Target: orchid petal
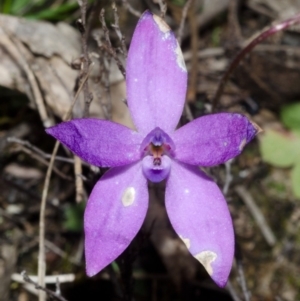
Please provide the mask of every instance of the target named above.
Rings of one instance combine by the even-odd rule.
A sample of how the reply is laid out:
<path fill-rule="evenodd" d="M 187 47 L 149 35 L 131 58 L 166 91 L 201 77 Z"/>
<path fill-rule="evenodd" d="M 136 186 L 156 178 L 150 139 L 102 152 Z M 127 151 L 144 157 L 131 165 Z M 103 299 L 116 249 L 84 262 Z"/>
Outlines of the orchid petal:
<path fill-rule="evenodd" d="M 172 169 L 167 180 L 166 193 L 166 208 L 172 225 L 179 236 L 186 245 L 190 252 L 197 260 L 201 262 L 214 281 L 222 288 L 226 283 L 231 269 L 234 252 L 234 236 L 231 218 L 227 206 L 226 202 L 221 192 L 215 183 L 196 167 L 172 161 Z"/>
<path fill-rule="evenodd" d="M 160 17 L 153 15 L 149 12 L 145 12 L 137 24 L 130 46 L 128 55 L 126 72 L 127 98 L 129 108 L 135 125 L 139 132 L 145 135 L 158 126 L 165 132 L 173 131 L 177 125 L 183 109 L 186 94 L 187 80 L 187 73 L 184 61 L 180 47 L 173 33 L 169 27 Z"/>
<path fill-rule="evenodd" d="M 171 137 L 176 146 L 176 159 L 185 163 L 203 166 L 211 166 L 223 163 L 232 158 L 240 154 L 246 144 L 251 140 L 252 140 L 259 130 L 258 126 L 252 123 L 243 115 L 230 113 L 219 113 L 198 118 L 177 130 Z"/>
<path fill-rule="evenodd" d="M 87 118 L 85 119 L 75 119 L 68 122 L 64 122 L 49 128 L 45 131 L 57 139 L 77 155 L 87 162 L 96 166 L 107 167 L 121 166 L 140 160 L 140 153 L 139 149 L 143 137 L 138 133 L 124 126 L 105 120 Z"/>
<path fill-rule="evenodd" d="M 147 181 L 142 174 L 140 162 L 129 166 L 117 167 L 109 170 L 98 182 L 95 186 L 89 198 L 84 217 L 85 243 L 86 271 L 89 276 L 93 276 L 117 258 L 127 247 L 133 239 L 141 227 L 145 217 L 148 206 L 148 192 Z"/>

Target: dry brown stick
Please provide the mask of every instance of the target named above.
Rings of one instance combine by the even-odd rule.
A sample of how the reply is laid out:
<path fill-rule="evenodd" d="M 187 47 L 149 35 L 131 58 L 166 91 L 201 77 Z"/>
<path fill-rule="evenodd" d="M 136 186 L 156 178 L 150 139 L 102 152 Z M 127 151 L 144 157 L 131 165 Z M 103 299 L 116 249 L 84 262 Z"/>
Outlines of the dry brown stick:
<path fill-rule="evenodd" d="M 51 155 L 44 152 L 40 149 L 33 145 L 28 141 L 24 140 L 14 137 L 8 137 L 7 140 L 7 142 L 19 144 L 31 151 L 36 153 L 40 156 L 46 159 L 52 158 L 51 157 Z M 60 156 L 56 156 L 55 159 L 56 161 L 60 161 L 68 163 L 74 164 L 74 160 L 69 158 L 65 158 Z"/>
<path fill-rule="evenodd" d="M 194 0 L 188 0 L 185 5 L 182 11 L 182 15 L 177 38 L 179 45 L 181 45 L 183 32 L 185 24 L 185 21 L 190 7 Z M 186 101 L 185 103 L 184 112 L 185 112 L 186 118 L 190 121 L 192 121 L 194 119 L 190 108 Z M 194 57 L 194 52 L 192 52 L 192 61 Z"/>
<path fill-rule="evenodd" d="M 270 246 L 274 246 L 276 243 L 276 238 L 273 232 L 269 226 L 264 216 L 259 208 L 256 204 L 253 198 L 250 193 L 246 190 L 244 186 L 240 185 L 239 185 L 235 187 L 235 191 L 244 202 L 251 213 L 253 217 L 261 231 L 266 241 Z"/>
<path fill-rule="evenodd" d="M 86 20 L 87 4 L 87 0 L 78 0 L 78 3 L 80 7 L 81 17 L 77 22 L 78 27 L 81 34 L 82 51 L 83 59 L 82 64 L 82 68 L 80 76 L 81 79 L 85 77 L 88 73 L 90 62 L 88 50 L 87 39 Z M 93 99 L 93 95 L 90 93 L 89 88 L 88 81 L 85 81 L 83 88 L 84 100 L 84 117 L 88 117 L 89 115 L 89 111 L 90 105 Z"/>
<path fill-rule="evenodd" d="M 230 0 L 229 6 L 228 9 L 228 25 L 230 29 L 231 39 L 229 39 L 237 45 L 239 45 L 242 40 L 243 42 L 243 38 L 241 29 L 239 24 L 238 15 L 239 0 Z"/>
<path fill-rule="evenodd" d="M 79 259 L 78 261 L 75 256 L 69 257 L 67 252 L 63 250 L 50 241 L 49 240 L 45 240 L 45 244 L 46 248 L 47 248 L 56 254 L 63 258 L 68 260 L 71 263 L 77 266 L 81 266 L 82 265 Z M 50 277 L 48 276 L 47 276 L 45 277 Z"/>
<path fill-rule="evenodd" d="M 231 159 L 225 162 L 225 179 L 222 191 L 225 196 L 226 196 L 229 190 L 230 185 L 233 179 L 233 177 L 231 173 L 231 164 L 233 163 L 234 159 Z"/>
<path fill-rule="evenodd" d="M 47 171 L 45 179 L 44 186 L 42 194 L 40 214 L 39 227 L 39 241 L 38 264 L 38 284 L 44 287 L 44 280 L 46 268 L 45 259 L 45 212 L 47 196 L 49 188 L 50 180 L 54 163 L 55 158 L 60 142 L 56 141 L 52 154 Z M 67 120 L 71 115 L 72 110 L 77 100 L 79 94 L 88 78 L 89 73 L 87 73 L 80 86 L 68 111 L 64 116 L 63 120 Z M 39 301 L 45 301 L 45 293 L 41 290 L 39 293 Z"/>
<path fill-rule="evenodd" d="M 247 285 L 244 272 L 243 265 L 242 261 L 240 260 L 236 260 L 237 264 L 238 276 L 238 281 L 241 287 L 244 297 L 244 301 L 250 301 L 250 294 Z"/>
<path fill-rule="evenodd" d="M 244 43 L 243 42 L 243 47 L 233 60 L 228 66 L 226 71 L 223 75 L 221 79 L 216 92 L 212 100 L 212 110 L 215 111 L 217 105 L 220 98 L 223 93 L 225 86 L 231 75 L 236 68 L 245 56 L 250 53 L 256 45 L 260 44 L 262 41 L 276 33 L 289 27 L 300 23 L 300 14 L 298 14 L 276 25 L 271 26 L 256 34 L 249 39 Z"/>
<path fill-rule="evenodd" d="M 234 301 L 241 301 L 241 300 L 238 295 L 236 291 L 231 282 L 232 281 L 228 281 L 226 285 L 226 289 L 227 289 L 231 296 Z"/>
<path fill-rule="evenodd" d="M 188 20 L 191 33 L 191 52 L 192 50 L 191 65 L 192 67 L 190 71 L 189 82 L 189 87 L 188 92 L 187 99 L 188 103 L 190 100 L 191 102 L 195 101 L 197 90 L 197 86 L 198 64 L 198 59 L 197 55 L 198 49 L 198 29 L 196 19 L 195 2 L 193 2 L 193 6 L 188 15 Z"/>
<path fill-rule="evenodd" d="M 44 278 L 46 269 L 45 256 L 44 247 L 45 249 L 45 214 L 46 202 L 50 181 L 50 179 L 54 163 L 54 159 L 59 147 L 59 141 L 57 140 L 54 147 L 47 171 L 43 189 L 40 213 L 39 228 L 39 243 L 38 266 L 38 277 L 39 281 L 38 282 L 39 285 L 44 287 L 45 285 Z M 40 289 L 39 294 L 39 301 L 44 301 L 46 300 L 46 296 L 44 291 Z"/>
<path fill-rule="evenodd" d="M 127 0 L 122 0 L 122 2 L 126 9 L 132 14 L 138 18 L 140 18 L 142 14 L 137 10 L 132 7 Z"/>
<path fill-rule="evenodd" d="M 161 11 L 160 17 L 164 19 L 167 11 L 167 5 L 165 1 L 163 0 L 157 0 L 158 3 L 160 8 L 160 13 Z"/>
<path fill-rule="evenodd" d="M 87 42 L 91 24 L 91 17 L 87 25 L 87 10 L 88 0 L 77 0 L 80 7 L 81 17 L 77 22 L 79 30 L 81 34 L 82 54 L 82 62 L 80 71 L 80 75 L 79 77 L 81 81 L 88 72 L 90 65 L 90 61 Z M 83 200 L 83 179 L 77 174 L 82 174 L 82 163 L 81 159 L 76 156 L 74 158 L 75 188 L 76 186 L 76 199 L 77 203 Z M 84 104 L 84 108 L 83 117 L 89 117 L 89 110 L 91 103 L 93 99 L 93 94 L 89 90 L 88 80 L 83 84 Z"/>
<path fill-rule="evenodd" d="M 21 145 L 20 146 L 20 150 L 27 154 L 34 159 L 46 166 L 48 166 L 49 162 L 43 158 L 39 155 L 34 153 L 30 150 Z M 53 169 L 54 173 L 55 173 L 60 177 L 65 180 L 71 181 L 73 179 L 71 178 L 60 171 L 59 169 L 54 166 Z"/>
<path fill-rule="evenodd" d="M 181 45 L 183 34 L 185 23 L 189 9 L 191 5 L 195 0 L 188 0 L 184 6 L 182 10 L 182 15 L 181 19 L 180 24 L 177 35 L 177 39 L 180 46 Z"/>
<path fill-rule="evenodd" d="M 76 202 L 79 203 L 84 200 L 83 185 L 83 181 L 81 176 L 82 174 L 82 167 L 81 160 L 78 156 L 74 155 L 74 170 L 75 178 L 76 196 Z"/>
<path fill-rule="evenodd" d="M 44 126 L 46 127 L 50 126 L 52 122 L 48 116 L 45 106 L 43 98 L 36 79 L 34 73 L 31 69 L 25 58 L 25 52 L 24 45 L 16 38 L 11 34 L 6 33 L 3 28 L 1 29 L 4 34 L 2 38 L 2 45 L 19 65 L 24 71 L 26 75 L 32 91 L 32 97 L 36 104 L 39 114 Z"/>
<path fill-rule="evenodd" d="M 106 25 L 104 14 L 105 14 L 105 10 L 103 8 L 100 13 L 100 22 L 101 22 L 104 34 L 104 36 L 106 43 L 101 43 L 100 39 L 97 36 L 96 39 L 97 42 L 99 47 L 105 50 L 115 61 L 121 73 L 122 73 L 125 79 L 126 75 L 126 72 L 124 67 L 114 48 L 112 46 L 109 35 L 109 31 Z"/>
<path fill-rule="evenodd" d="M 125 40 L 125 36 L 122 33 L 120 29 L 119 22 L 119 17 L 117 7 L 115 3 L 116 2 L 113 2 L 112 7 L 114 14 L 114 23 L 111 25 L 114 29 L 121 43 L 121 48 L 122 54 L 123 54 L 126 59 L 127 57 L 127 49 Z"/>
<path fill-rule="evenodd" d="M 62 301 L 67 301 L 67 299 L 66 299 L 60 295 L 35 282 L 27 275 L 26 271 L 24 271 L 20 274 L 22 275 L 25 282 L 29 283 L 34 285 L 37 290 L 40 290 L 41 293 L 42 291 L 45 296 L 45 292 L 46 293 L 57 300 Z"/>

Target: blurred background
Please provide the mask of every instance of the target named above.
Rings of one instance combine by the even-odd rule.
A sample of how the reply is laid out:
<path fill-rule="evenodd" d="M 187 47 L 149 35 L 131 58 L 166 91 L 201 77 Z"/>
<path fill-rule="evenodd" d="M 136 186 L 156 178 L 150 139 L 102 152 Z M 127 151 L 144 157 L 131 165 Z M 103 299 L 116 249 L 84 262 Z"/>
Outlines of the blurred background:
<path fill-rule="evenodd" d="M 168 0 L 164 3 L 159 0 L 125 0 L 113 2 L 109 0 L 36 0 L 0 0 L 0 260 L 0 301 L 38 301 L 38 291 L 20 273 L 25 270 L 33 282 L 37 282 L 41 203 L 44 191 L 45 210 L 41 212 L 45 225 L 46 286 L 53 292 L 69 301 L 89 300 L 143 300 L 147 301 L 180 300 L 232 300 L 236 301 L 261 300 L 289 301 L 300 300 L 300 39 L 300 26 L 296 25 L 270 36 L 250 51 L 232 73 L 220 97 L 216 99 L 215 94 L 228 67 L 240 50 L 267 28 L 295 15 L 300 12 L 300 0 Z M 127 250 L 110 266 L 93 278 L 85 276 L 82 219 L 86 201 L 93 186 L 106 170 L 83 163 L 65 148 L 60 146 L 53 166 L 48 190 L 45 181 L 55 142 L 43 129 L 66 118 L 69 110 L 72 118 L 91 116 L 114 121 L 134 128 L 126 104 L 126 90 L 124 76 L 126 54 L 134 28 L 140 15 L 147 9 L 164 17 L 176 34 L 181 45 L 189 74 L 187 99 L 180 126 L 198 117 L 213 112 L 238 112 L 246 115 L 264 130 L 248 145 L 239 157 L 221 166 L 205 169 L 215 180 L 226 196 L 233 220 L 236 236 L 236 256 L 229 283 L 223 290 L 217 287 L 200 264 L 190 255 L 171 227 L 164 206 L 164 184 L 149 184 L 150 208 L 142 229 Z M 84 101 L 92 101 L 89 107 Z"/>

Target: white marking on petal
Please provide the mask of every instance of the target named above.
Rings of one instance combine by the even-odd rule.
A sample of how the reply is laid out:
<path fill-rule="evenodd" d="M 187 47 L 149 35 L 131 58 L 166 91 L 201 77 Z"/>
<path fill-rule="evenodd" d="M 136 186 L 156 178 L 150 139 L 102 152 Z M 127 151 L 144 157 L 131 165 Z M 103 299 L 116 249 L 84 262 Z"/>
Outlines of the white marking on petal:
<path fill-rule="evenodd" d="M 185 194 L 189 194 L 190 191 L 188 190 L 190 189 L 186 189 L 184 190 Z"/>
<path fill-rule="evenodd" d="M 124 192 L 122 196 L 122 202 L 125 207 L 129 206 L 133 204 L 135 200 L 135 196 L 136 192 L 134 188 L 132 187 L 128 187 Z"/>
<path fill-rule="evenodd" d="M 153 18 L 154 20 L 157 24 L 159 28 L 163 33 L 167 33 L 167 32 L 171 31 L 171 29 L 168 25 L 163 19 L 156 15 L 153 15 Z"/>
<path fill-rule="evenodd" d="M 184 59 L 181 49 L 177 41 L 177 46 L 175 50 L 176 56 L 176 61 L 178 65 L 183 71 L 187 72 L 187 70 Z"/>
<path fill-rule="evenodd" d="M 242 151 L 247 142 L 246 137 L 245 140 L 244 138 L 239 146 L 239 150 Z"/>
<path fill-rule="evenodd" d="M 225 142 L 222 144 L 226 147 L 227 146 L 227 142 Z"/>
<path fill-rule="evenodd" d="M 188 250 L 190 248 L 191 244 L 190 239 L 186 238 L 183 237 L 179 235 L 180 238 L 186 246 Z"/>
<path fill-rule="evenodd" d="M 204 266 L 204 267 L 210 276 L 212 276 L 213 272 L 213 267 L 212 269 L 211 263 L 215 261 L 217 257 L 217 254 L 211 251 L 203 251 L 193 256 Z"/>

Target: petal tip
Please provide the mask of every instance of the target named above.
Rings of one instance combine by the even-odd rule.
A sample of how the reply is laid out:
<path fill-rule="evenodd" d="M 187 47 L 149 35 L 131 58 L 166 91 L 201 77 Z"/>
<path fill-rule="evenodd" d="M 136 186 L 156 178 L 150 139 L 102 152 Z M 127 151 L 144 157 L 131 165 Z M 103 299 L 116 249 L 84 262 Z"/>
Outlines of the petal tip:
<path fill-rule="evenodd" d="M 246 142 L 245 144 L 250 142 L 255 136 L 263 131 L 257 124 L 248 119 L 246 120 L 248 120 L 248 124 L 247 135 Z"/>
<path fill-rule="evenodd" d="M 105 261 L 101 260 L 95 251 L 88 250 L 86 245 L 85 247 L 85 255 L 86 269 L 86 273 L 88 277 L 92 277 L 99 273 L 102 270 L 111 262 L 109 261 Z"/>
<path fill-rule="evenodd" d="M 98 271 L 96 271 L 87 267 L 86 268 L 86 273 L 88 277 L 92 277 L 98 273 Z"/>
<path fill-rule="evenodd" d="M 256 131 L 256 135 L 262 132 L 263 132 L 263 130 L 260 126 L 255 123 L 251 121 L 250 122 Z"/>
<path fill-rule="evenodd" d="M 216 278 L 218 277 L 211 276 L 213 280 L 219 287 L 224 288 L 226 286 L 228 279 L 225 279 L 227 280 Z"/>
<path fill-rule="evenodd" d="M 46 128 L 45 131 L 46 133 L 53 136 L 53 127 L 48 127 L 50 128 Z"/>

